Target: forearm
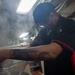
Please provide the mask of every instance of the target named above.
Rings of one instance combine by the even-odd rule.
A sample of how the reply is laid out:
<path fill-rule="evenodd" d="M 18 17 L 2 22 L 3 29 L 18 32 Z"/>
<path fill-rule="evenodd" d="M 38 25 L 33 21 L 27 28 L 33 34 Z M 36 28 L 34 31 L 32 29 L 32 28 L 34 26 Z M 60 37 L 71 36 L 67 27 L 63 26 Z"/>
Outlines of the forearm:
<path fill-rule="evenodd" d="M 41 50 L 41 48 L 38 47 L 36 48 L 23 49 L 17 49 L 11 50 L 11 59 L 25 60 L 30 61 L 42 60 L 46 60 L 51 59 L 51 57 L 49 53 L 49 52 Z"/>
<path fill-rule="evenodd" d="M 41 46 L 41 48 L 39 47 L 33 48 L 35 47 L 30 47 L 32 48 L 24 49 L 6 49 L 0 50 L 0 59 L 11 59 L 24 60 L 30 61 L 43 60 L 47 60 L 52 58 L 50 54 L 48 54 L 50 53 L 44 50 L 43 51 Z"/>
<path fill-rule="evenodd" d="M 55 59 L 62 51 L 63 50 L 61 46 L 55 43 L 52 43 L 48 45 L 36 46 L 38 47 L 32 47 L 27 49 L 23 49 L 19 50 L 21 49 L 18 50 L 18 49 L 10 51 L 12 52 L 12 56 L 11 54 L 12 57 L 10 58 L 17 59 L 30 61 L 33 60 L 33 61 L 40 60 L 48 60 Z"/>
<path fill-rule="evenodd" d="M 39 47 L 31 47 L 31 48 L 25 49 L 23 48 L 23 49 L 8 49 L 8 50 L 4 50 L 4 53 L 1 54 L 4 54 L 4 55 L 0 56 L 0 58 L 5 58 L 5 59 L 17 59 L 17 60 L 27 60 L 27 61 L 31 61 L 32 60 L 32 61 L 36 61 L 36 60 L 48 60 L 48 59 L 53 59 L 56 58 L 61 52 L 62 51 L 61 47 L 58 47 L 58 45 L 57 44 L 52 44 L 52 45 L 39 46 Z M 0 50 L 1 51 L 1 50 Z M 1 53 L 1 52 L 0 53 Z"/>

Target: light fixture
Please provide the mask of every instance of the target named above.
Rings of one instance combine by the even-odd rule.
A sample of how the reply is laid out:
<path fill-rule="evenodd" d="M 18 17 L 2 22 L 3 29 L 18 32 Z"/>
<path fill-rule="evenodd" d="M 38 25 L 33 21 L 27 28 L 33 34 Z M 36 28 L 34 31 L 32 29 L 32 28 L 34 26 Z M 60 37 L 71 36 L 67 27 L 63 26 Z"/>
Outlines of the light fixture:
<path fill-rule="evenodd" d="M 40 25 L 39 27 L 44 28 L 45 26 L 44 25 Z"/>
<path fill-rule="evenodd" d="M 29 38 L 32 40 L 34 40 L 35 36 L 33 37 Z"/>
<path fill-rule="evenodd" d="M 36 2 L 38 0 L 21 0 L 21 1 L 17 9 L 16 13 L 20 14 L 24 14 L 28 13 L 33 6 Z"/>
<path fill-rule="evenodd" d="M 27 31 L 26 33 L 22 33 L 19 37 L 19 38 L 23 38 L 29 34 Z"/>
<path fill-rule="evenodd" d="M 28 40 L 28 38 L 23 38 L 23 40 Z"/>

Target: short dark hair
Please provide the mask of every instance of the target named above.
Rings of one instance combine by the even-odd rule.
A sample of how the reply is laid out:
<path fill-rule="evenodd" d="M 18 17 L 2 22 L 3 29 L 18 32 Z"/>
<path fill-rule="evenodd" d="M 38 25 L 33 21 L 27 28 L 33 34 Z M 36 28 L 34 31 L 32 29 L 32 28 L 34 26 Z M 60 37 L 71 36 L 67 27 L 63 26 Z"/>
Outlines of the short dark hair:
<path fill-rule="evenodd" d="M 43 2 L 45 3 L 41 3 L 38 5 L 37 6 L 34 10 L 33 13 L 34 20 L 36 24 L 39 24 L 45 22 L 47 18 L 55 7 L 50 3 L 48 2 Z"/>

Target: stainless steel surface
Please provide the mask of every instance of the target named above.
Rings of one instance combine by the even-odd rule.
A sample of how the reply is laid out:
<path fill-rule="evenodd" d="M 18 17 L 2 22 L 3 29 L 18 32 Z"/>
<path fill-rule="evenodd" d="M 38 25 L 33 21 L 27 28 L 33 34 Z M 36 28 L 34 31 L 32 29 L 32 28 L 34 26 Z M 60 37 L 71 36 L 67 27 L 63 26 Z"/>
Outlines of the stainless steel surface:
<path fill-rule="evenodd" d="M 0 71 L 0 75 L 22 75 L 22 72 L 24 75 L 24 70 L 27 64 L 27 62 L 25 61 L 12 60 L 8 60 L 10 59 L 7 60 L 2 64 L 3 70 L 4 71 Z M 27 73 L 26 73 L 27 75 L 29 74 Z"/>

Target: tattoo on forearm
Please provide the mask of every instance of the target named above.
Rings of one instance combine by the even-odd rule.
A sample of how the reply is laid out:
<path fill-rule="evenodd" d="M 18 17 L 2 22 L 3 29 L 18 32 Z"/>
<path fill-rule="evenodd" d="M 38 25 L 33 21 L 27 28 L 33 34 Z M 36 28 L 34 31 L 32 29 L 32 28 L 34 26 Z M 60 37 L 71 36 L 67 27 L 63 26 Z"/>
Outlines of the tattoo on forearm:
<path fill-rule="evenodd" d="M 43 53 L 40 53 L 38 58 L 41 60 L 45 60 L 50 59 L 50 57 L 49 53 L 45 52 L 41 52 Z"/>
<path fill-rule="evenodd" d="M 32 61 L 41 60 L 45 60 L 50 59 L 51 55 L 50 57 L 49 53 L 45 52 L 39 52 L 38 50 L 30 49 L 18 50 L 20 49 L 15 49 L 13 50 L 12 51 L 12 58 L 11 56 L 12 59 L 23 60 L 31 61 L 34 60 Z"/>

